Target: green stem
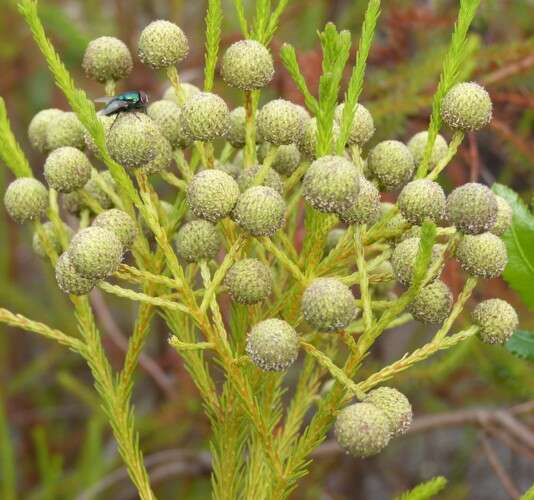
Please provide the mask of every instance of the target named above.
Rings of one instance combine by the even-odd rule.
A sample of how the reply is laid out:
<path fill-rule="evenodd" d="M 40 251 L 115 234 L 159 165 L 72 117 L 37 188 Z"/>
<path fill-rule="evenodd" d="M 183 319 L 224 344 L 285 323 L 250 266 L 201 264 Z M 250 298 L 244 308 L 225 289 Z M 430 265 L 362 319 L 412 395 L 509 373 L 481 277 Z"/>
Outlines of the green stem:
<path fill-rule="evenodd" d="M 256 162 L 256 134 L 254 110 L 253 96 L 251 91 L 244 91 L 244 104 L 246 115 L 244 162 L 245 168 L 254 165 Z"/>

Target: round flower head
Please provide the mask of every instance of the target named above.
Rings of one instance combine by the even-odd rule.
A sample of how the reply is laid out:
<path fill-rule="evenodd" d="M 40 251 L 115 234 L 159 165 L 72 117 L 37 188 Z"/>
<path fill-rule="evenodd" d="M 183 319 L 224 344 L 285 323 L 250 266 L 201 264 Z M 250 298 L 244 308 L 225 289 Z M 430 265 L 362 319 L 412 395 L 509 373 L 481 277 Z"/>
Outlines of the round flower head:
<path fill-rule="evenodd" d="M 448 91 L 441 103 L 441 115 L 445 123 L 451 128 L 466 131 L 475 131 L 484 127 L 491 121 L 492 115 L 492 103 L 489 95 L 483 87 L 474 82 L 465 82 L 457 84 Z"/>
<path fill-rule="evenodd" d="M 415 237 L 406 239 L 400 242 L 395 248 L 392 255 L 391 262 L 395 277 L 400 284 L 408 286 L 412 283 L 414 267 L 419 249 L 420 243 L 420 238 Z M 430 265 L 432 265 L 441 257 L 442 249 L 442 245 L 437 244 L 433 246 Z"/>
<path fill-rule="evenodd" d="M 389 140 L 378 143 L 370 152 L 368 158 L 368 167 L 373 176 L 377 178 L 384 190 L 388 191 L 392 191 L 400 188 L 410 180 L 414 172 L 415 166 L 414 160 L 410 151 L 407 146 L 400 142 L 395 140 Z"/>
<path fill-rule="evenodd" d="M 100 204 L 105 209 L 111 208 L 113 206 L 113 202 L 105 191 L 101 186 L 101 184 L 108 186 L 111 191 L 115 191 L 116 184 L 109 171 L 103 171 L 95 174 L 93 171 L 91 177 L 84 187 L 84 190 Z"/>
<path fill-rule="evenodd" d="M 155 141 L 156 156 L 142 167 L 140 168 L 145 174 L 150 175 L 158 173 L 169 168 L 173 158 L 173 148 L 167 139 L 161 135 L 158 135 Z"/>
<path fill-rule="evenodd" d="M 151 23 L 141 32 L 138 45 L 138 55 L 141 61 L 154 69 L 161 69 L 173 66 L 182 61 L 187 55 L 189 51 L 188 41 L 182 30 L 175 24 L 165 20 L 158 20 Z"/>
<path fill-rule="evenodd" d="M 135 221 L 124 211 L 117 209 L 111 209 L 100 213 L 94 220 L 92 224 L 93 226 L 103 228 L 108 230 L 114 234 L 118 238 L 122 245 L 124 251 L 130 249 L 137 235 L 137 226 Z"/>
<path fill-rule="evenodd" d="M 439 280 L 436 280 L 421 289 L 415 298 L 408 306 L 408 310 L 416 320 L 429 324 L 440 324 L 446 319 L 451 309 L 453 297 L 451 292 L 445 283 Z"/>
<path fill-rule="evenodd" d="M 80 275 L 73 266 L 68 252 L 64 252 L 59 258 L 56 264 L 55 271 L 56 280 L 60 289 L 65 293 L 79 296 L 87 294 L 94 288 L 98 280 L 89 279 Z"/>
<path fill-rule="evenodd" d="M 348 145 L 355 145 L 362 146 L 368 142 L 375 133 L 375 128 L 373 119 L 369 111 L 362 104 L 357 104 L 355 109 L 348 139 Z M 335 112 L 335 116 L 338 123 L 341 127 L 343 111 L 345 104 L 343 103 L 338 105 Z"/>
<path fill-rule="evenodd" d="M 233 110 L 230 114 L 229 128 L 226 134 L 226 139 L 233 147 L 238 149 L 244 147 L 245 143 L 246 114 L 244 107 L 238 107 Z"/>
<path fill-rule="evenodd" d="M 478 183 L 467 183 L 453 190 L 447 198 L 446 207 L 446 217 L 451 224 L 455 225 L 458 230 L 466 234 L 478 234 L 490 230 L 494 225 L 496 221 L 498 208 L 496 197 L 488 187 Z"/>
<path fill-rule="evenodd" d="M 193 220 L 183 225 L 178 232 L 176 236 L 176 249 L 179 256 L 188 262 L 198 262 L 205 259 L 208 260 L 214 258 L 220 249 L 222 242 L 221 236 L 216 226 L 209 222 L 204 220 Z"/>
<path fill-rule="evenodd" d="M 492 233 L 500 237 L 512 224 L 513 210 L 505 199 L 501 197 L 496 195 L 497 205 L 497 212 L 496 219 L 495 223 L 491 229 Z"/>
<path fill-rule="evenodd" d="M 69 258 L 77 273 L 86 278 L 91 279 L 103 279 L 112 274 L 117 270 L 121 262 L 123 251 L 121 242 L 117 235 L 113 231 L 96 226 L 92 226 L 81 230 L 74 236 L 68 250 Z"/>
<path fill-rule="evenodd" d="M 202 92 L 194 95 L 183 105 L 182 111 L 182 115 L 184 122 L 184 129 L 191 139 L 195 140 L 208 142 L 224 136 L 228 130 L 230 122 L 230 112 L 224 100 L 220 97 L 214 94 L 206 92 Z"/>
<path fill-rule="evenodd" d="M 317 140 L 317 122 L 316 118 L 306 120 L 303 126 L 303 130 L 298 142 L 298 145 L 301 151 L 309 158 L 316 158 Z M 333 136 L 333 143 L 335 144 L 339 137 L 340 130 L 338 124 L 334 121 L 332 130 Z"/>
<path fill-rule="evenodd" d="M 85 154 L 79 150 L 69 146 L 65 146 L 52 151 L 47 158 L 44 165 L 44 176 L 49 186 L 59 192 L 68 193 L 82 188 L 90 178 L 91 174 L 91 165 Z"/>
<path fill-rule="evenodd" d="M 330 231 L 327 235 L 325 242 L 325 253 L 327 254 L 336 247 L 341 239 L 346 233 L 346 229 L 340 228 L 335 228 Z"/>
<path fill-rule="evenodd" d="M 201 92 L 199 88 L 192 84 L 185 82 L 181 82 L 180 84 L 182 95 L 181 99 L 177 96 L 174 86 L 169 86 L 165 92 L 164 91 L 163 99 L 172 101 L 179 105 L 181 105 L 193 96 Z"/>
<path fill-rule="evenodd" d="M 262 167 L 261 165 L 255 165 L 242 170 L 237 180 L 240 190 L 243 192 L 254 185 L 254 181 L 256 176 Z M 269 168 L 265 177 L 262 183 L 262 185 L 272 188 L 280 194 L 283 195 L 284 186 L 282 180 L 277 172 L 270 168 Z"/>
<path fill-rule="evenodd" d="M 440 220 L 445 209 L 446 199 L 445 194 L 439 184 L 433 181 L 425 179 L 418 179 L 408 183 L 402 190 L 398 198 L 397 202 L 400 212 L 407 221 L 412 224 L 421 224 L 426 218 L 436 222 Z"/>
<path fill-rule="evenodd" d="M 98 148 L 92 137 L 87 130 L 85 130 L 83 135 L 86 148 L 97 158 L 100 158 L 100 153 Z M 106 138 L 117 116 L 110 116 L 99 114 L 97 112 L 97 117 L 103 127 L 105 136 Z"/>
<path fill-rule="evenodd" d="M 383 412 L 386 416 L 390 425 L 391 438 L 405 434 L 411 424 L 413 415 L 412 408 L 410 403 L 404 394 L 393 388 L 389 387 L 381 387 L 369 392 L 366 398 L 364 399 L 364 403 L 368 403 L 374 406 Z"/>
<path fill-rule="evenodd" d="M 231 45 L 224 54 L 222 60 L 221 73 L 224 80 L 229 86 L 248 91 L 259 89 L 265 86 L 272 80 L 274 73 L 274 68 L 272 56 L 266 47 L 260 43 L 254 40 L 241 40 Z"/>
<path fill-rule="evenodd" d="M 266 371 L 283 371 L 290 367 L 295 361 L 298 355 L 299 344 L 297 332 L 285 321 L 278 319 L 267 319 L 255 325 L 247 336 L 246 352 L 256 366 Z"/>
<path fill-rule="evenodd" d="M 390 423 L 385 413 L 374 405 L 366 402 L 354 404 L 344 408 L 337 417 L 334 428 L 336 440 L 340 446 L 353 456 L 360 458 L 365 458 L 380 453 L 387 445 L 391 438 Z"/>
<path fill-rule="evenodd" d="M 488 344 L 504 344 L 512 335 L 518 324 L 518 317 L 516 311 L 510 304 L 503 300 L 499 299 L 488 299 L 478 304 L 473 311 L 472 316 L 475 324 L 480 327 L 479 335 L 482 341 Z"/>
<path fill-rule="evenodd" d="M 142 167 L 155 158 L 157 154 L 157 149 L 158 139 L 161 135 L 154 121 L 147 115 L 140 113 L 121 113 L 109 132 L 107 138 L 107 145 L 109 152 L 113 159 L 122 165 L 127 168 L 135 168 Z"/>
<path fill-rule="evenodd" d="M 423 158 L 429 133 L 425 130 L 414 135 L 409 141 L 407 145 L 413 156 L 416 166 L 420 164 Z M 429 170 L 431 170 L 446 156 L 448 148 L 447 143 L 443 137 L 439 133 L 436 137 L 429 160 Z"/>
<path fill-rule="evenodd" d="M 504 270 L 508 261 L 506 247 L 503 241 L 497 236 L 491 233 L 487 232 L 477 235 L 464 235 L 457 247 L 455 255 L 462 269 L 470 275 L 487 279 L 494 278 L 500 276 Z"/>
<path fill-rule="evenodd" d="M 281 99 L 277 99 L 269 102 L 262 107 L 257 116 L 257 130 L 263 140 L 275 145 L 285 145 L 296 142 L 302 133 L 303 125 L 303 117 L 302 113 L 296 105 L 288 101 Z"/>
<path fill-rule="evenodd" d="M 61 110 L 53 108 L 39 111 L 32 119 L 28 128 L 28 136 L 31 146 L 43 154 L 50 150 L 47 140 L 47 131 L 49 126 L 57 117 L 63 113 Z"/>
<path fill-rule="evenodd" d="M 92 79 L 101 83 L 109 81 L 117 81 L 127 77 L 131 73 L 133 65 L 131 54 L 127 46 L 120 40 L 116 38 L 107 36 L 103 36 L 89 42 L 83 57 L 82 66 L 88 78 Z"/>
<path fill-rule="evenodd" d="M 148 116 L 154 121 L 162 135 L 168 140 L 174 149 L 187 147 L 192 143 L 185 131 L 181 108 L 178 104 L 170 100 L 160 100 L 154 102 L 148 107 L 147 112 Z"/>
<path fill-rule="evenodd" d="M 237 182 L 229 175 L 219 170 L 213 169 L 200 171 L 192 179 L 187 190 L 187 200 L 190 208 L 195 215 L 209 221 L 214 222 L 229 215 L 237 202 L 240 192 Z"/>
<path fill-rule="evenodd" d="M 315 208 L 323 212 L 331 212 L 338 213 L 347 210 L 357 202 L 360 185 L 360 177 L 354 164 L 342 156 L 335 156 L 331 155 L 322 157 L 316 160 L 311 164 L 306 173 L 303 180 L 303 197 Z"/>
<path fill-rule="evenodd" d="M 354 319 L 358 312 L 354 298 L 350 288 L 335 278 L 317 278 L 306 288 L 302 297 L 301 307 L 304 317 L 309 324 L 315 329 L 322 332 L 335 332 L 344 329 Z"/>
<path fill-rule="evenodd" d="M 62 246 L 58 235 L 52 222 L 48 221 L 42 225 L 42 229 L 50 247 L 58 254 L 62 251 Z M 33 235 L 32 242 L 32 246 L 33 250 L 40 258 L 47 258 L 47 252 L 45 243 L 41 237 L 39 232 L 35 231 Z M 63 223 L 63 229 L 67 235 L 69 242 L 74 233 L 70 227 Z"/>
<path fill-rule="evenodd" d="M 21 177 L 10 183 L 4 195 L 4 204 L 10 217 L 18 223 L 23 223 L 41 218 L 45 215 L 49 205 L 49 198 L 48 191 L 44 185 L 39 181 L 33 178 L 27 177 Z"/>
<path fill-rule="evenodd" d="M 348 224 L 363 224 L 372 225 L 380 218 L 380 194 L 377 188 L 363 176 L 359 176 L 359 193 L 355 203 L 347 209 L 339 212 L 339 216 L 342 221 Z"/>
<path fill-rule="evenodd" d="M 46 144 L 49 151 L 65 146 L 71 146 L 81 150 L 85 147 L 84 135 L 85 129 L 74 112 L 63 112 L 49 122 L 46 131 Z"/>
<path fill-rule="evenodd" d="M 255 304 L 264 300 L 271 294 L 272 288 L 272 274 L 270 268 L 257 259 L 253 258 L 247 258 L 238 261 L 230 268 L 226 275 L 224 282 L 228 289 L 233 300 L 242 304 Z"/>
<path fill-rule="evenodd" d="M 253 236 L 272 236 L 284 225 L 286 205 L 283 198 L 278 192 L 271 188 L 266 186 L 256 186 L 248 189 L 240 195 L 232 215 L 236 223 Z"/>
<path fill-rule="evenodd" d="M 300 152 L 298 148 L 295 144 L 279 145 L 271 165 L 272 168 L 281 175 L 290 176 L 297 168 L 300 162 Z M 262 164 L 267 155 L 268 143 L 263 143 L 258 149 L 258 159 Z"/>

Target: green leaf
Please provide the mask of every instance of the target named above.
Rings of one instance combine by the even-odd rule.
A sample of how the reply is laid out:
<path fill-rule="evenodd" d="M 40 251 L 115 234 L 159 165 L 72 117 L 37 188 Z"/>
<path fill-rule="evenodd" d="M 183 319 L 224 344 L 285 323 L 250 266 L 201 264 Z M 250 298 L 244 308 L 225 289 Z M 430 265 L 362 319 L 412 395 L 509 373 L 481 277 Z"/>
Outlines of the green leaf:
<path fill-rule="evenodd" d="M 414 488 L 396 497 L 396 500 L 426 500 L 432 498 L 445 488 L 447 481 L 444 477 L 438 476 L 428 481 L 420 484 Z"/>
<path fill-rule="evenodd" d="M 516 356 L 530 361 L 534 361 L 534 333 L 532 332 L 521 330 L 517 330 L 512 336 L 505 345 L 505 348 L 510 352 Z"/>
<path fill-rule="evenodd" d="M 520 500 L 534 500 L 534 483 L 520 498 Z"/>
<path fill-rule="evenodd" d="M 519 294 L 523 301 L 530 309 L 534 309 L 534 289 L 532 285 L 534 278 L 534 216 L 529 210 L 527 206 L 513 190 L 501 184 L 494 184 L 493 191 L 507 201 L 513 210 L 513 218 L 511 227 L 506 231 L 502 237 L 506 245 L 508 256 L 508 264 L 502 276 L 510 286 Z"/>

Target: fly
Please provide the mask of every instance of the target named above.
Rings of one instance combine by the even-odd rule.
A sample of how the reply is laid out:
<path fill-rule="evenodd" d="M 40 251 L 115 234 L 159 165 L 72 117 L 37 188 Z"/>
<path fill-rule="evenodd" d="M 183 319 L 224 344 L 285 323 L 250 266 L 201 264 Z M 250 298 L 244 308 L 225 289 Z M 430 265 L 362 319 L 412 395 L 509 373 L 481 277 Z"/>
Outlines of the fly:
<path fill-rule="evenodd" d="M 95 99 L 95 102 L 103 102 L 107 104 L 100 112 L 100 114 L 107 116 L 118 114 L 122 112 L 137 111 L 144 111 L 148 103 L 148 95 L 143 91 L 128 91 L 113 97 L 106 97 Z"/>

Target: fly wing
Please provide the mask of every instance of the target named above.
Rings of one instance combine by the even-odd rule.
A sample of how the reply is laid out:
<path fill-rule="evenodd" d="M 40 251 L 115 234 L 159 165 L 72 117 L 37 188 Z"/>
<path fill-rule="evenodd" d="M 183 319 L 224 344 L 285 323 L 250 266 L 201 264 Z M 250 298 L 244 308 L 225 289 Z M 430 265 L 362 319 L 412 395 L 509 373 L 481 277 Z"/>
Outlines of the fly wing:
<path fill-rule="evenodd" d="M 116 113 L 122 110 L 128 109 L 129 105 L 128 103 L 123 101 L 117 100 L 113 100 L 108 103 L 104 109 L 100 111 L 100 114 L 105 115 L 111 115 Z"/>
<path fill-rule="evenodd" d="M 106 103 L 106 104 L 110 102 L 115 97 L 104 96 L 102 97 L 101 97 L 94 99 L 94 102 L 101 103 Z"/>

